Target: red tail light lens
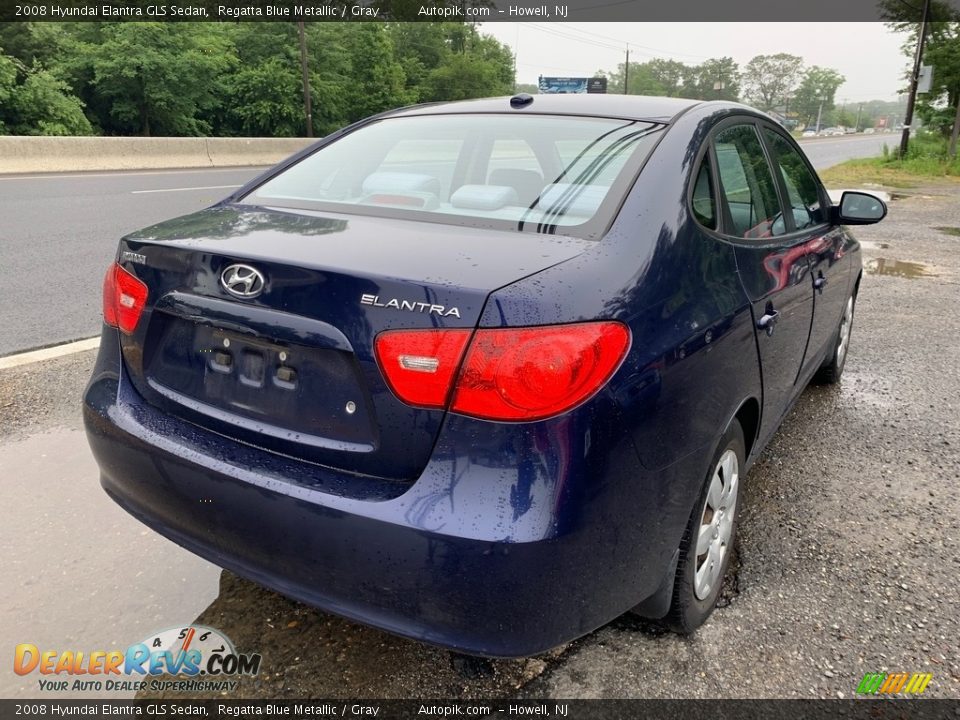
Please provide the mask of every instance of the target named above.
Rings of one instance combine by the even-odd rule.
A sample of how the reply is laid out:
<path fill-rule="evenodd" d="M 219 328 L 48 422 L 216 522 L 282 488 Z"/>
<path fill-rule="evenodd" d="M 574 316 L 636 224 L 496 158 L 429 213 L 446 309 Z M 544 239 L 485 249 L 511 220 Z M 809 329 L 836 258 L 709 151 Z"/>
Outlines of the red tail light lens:
<path fill-rule="evenodd" d="M 105 277 L 103 287 L 103 314 L 105 323 L 113 327 L 117 327 L 126 334 L 132 334 L 138 323 L 147 300 L 148 290 L 145 284 L 118 264 L 114 263 L 108 270 Z"/>
<path fill-rule="evenodd" d="M 629 331 L 623 324 L 616 322 L 594 322 L 568 325 L 510 329 L 481 329 L 476 332 L 459 377 L 452 407 L 455 412 L 491 420 L 534 420 L 556 415 L 571 409 L 598 391 L 618 367 L 629 345 Z"/>
<path fill-rule="evenodd" d="M 377 361 L 391 390 L 403 401 L 413 406 L 445 409 L 454 376 L 472 331 L 453 329 L 448 330 L 432 329 L 428 330 L 401 330 L 384 332 L 377 336 L 375 346 Z"/>
<path fill-rule="evenodd" d="M 456 380 L 451 407 L 454 412 L 490 420 L 536 420 L 562 413 L 578 405 L 599 390 L 618 368 L 629 346 L 629 330 L 620 322 L 589 322 L 569 325 L 476 330 Z M 401 400 L 415 406 L 445 408 L 454 374 L 471 332 L 462 330 L 388 331 L 377 338 L 377 358 L 390 386 Z"/>

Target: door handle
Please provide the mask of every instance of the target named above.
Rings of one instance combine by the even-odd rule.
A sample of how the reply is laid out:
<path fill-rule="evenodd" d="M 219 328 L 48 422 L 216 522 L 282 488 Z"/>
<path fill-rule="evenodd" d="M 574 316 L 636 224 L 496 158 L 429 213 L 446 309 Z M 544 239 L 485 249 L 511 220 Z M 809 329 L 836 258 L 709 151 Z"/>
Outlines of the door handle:
<path fill-rule="evenodd" d="M 821 294 L 823 293 L 823 288 L 827 285 L 828 279 L 821 274 L 823 272 L 819 273 L 817 278 L 815 278 L 813 284 L 815 289 Z"/>
<path fill-rule="evenodd" d="M 768 336 L 772 336 L 773 333 L 778 320 L 779 312 L 774 309 L 773 308 L 772 304 L 768 304 L 764 314 L 757 322 L 757 328 L 765 331 Z"/>

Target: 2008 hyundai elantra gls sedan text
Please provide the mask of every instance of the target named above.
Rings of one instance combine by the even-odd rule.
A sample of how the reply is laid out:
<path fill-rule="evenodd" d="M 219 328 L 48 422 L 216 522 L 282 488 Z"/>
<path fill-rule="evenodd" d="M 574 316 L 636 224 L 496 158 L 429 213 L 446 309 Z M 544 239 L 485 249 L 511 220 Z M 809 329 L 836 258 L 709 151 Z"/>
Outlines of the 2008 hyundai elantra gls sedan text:
<path fill-rule="evenodd" d="M 836 382 L 844 369 L 861 271 L 860 247 L 844 226 L 879 221 L 887 208 L 870 194 L 847 193 L 835 207 L 795 141 L 768 117 L 741 105 L 660 98 L 522 95 L 508 98 L 418 106 L 372 117 L 326 137 L 208 209 L 124 237 L 104 283 L 104 325 L 99 357 L 83 401 L 87 431 L 106 492 L 132 515 L 199 556 L 296 599 L 398 634 L 470 653 L 501 657 L 530 655 L 582 636 L 630 609 L 688 633 L 704 622 L 714 607 L 732 551 L 744 475 L 811 377 Z"/>

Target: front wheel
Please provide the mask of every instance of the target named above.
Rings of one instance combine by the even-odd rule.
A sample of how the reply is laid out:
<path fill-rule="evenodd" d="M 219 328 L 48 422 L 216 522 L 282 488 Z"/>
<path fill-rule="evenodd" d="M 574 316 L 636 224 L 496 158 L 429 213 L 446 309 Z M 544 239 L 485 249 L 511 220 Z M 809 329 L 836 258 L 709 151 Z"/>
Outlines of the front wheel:
<path fill-rule="evenodd" d="M 714 610 L 733 550 L 736 532 L 741 472 L 745 459 L 744 434 L 738 421 L 734 420 L 724 435 L 713 458 L 709 472 L 681 543 L 672 604 L 665 623 L 672 629 L 683 634 L 690 634 L 703 624 Z"/>
<path fill-rule="evenodd" d="M 832 354 L 827 357 L 815 376 L 816 381 L 823 384 L 833 384 L 838 383 L 843 372 L 850 342 L 855 305 L 855 298 L 852 294 L 846 303 L 837 332 Z"/>

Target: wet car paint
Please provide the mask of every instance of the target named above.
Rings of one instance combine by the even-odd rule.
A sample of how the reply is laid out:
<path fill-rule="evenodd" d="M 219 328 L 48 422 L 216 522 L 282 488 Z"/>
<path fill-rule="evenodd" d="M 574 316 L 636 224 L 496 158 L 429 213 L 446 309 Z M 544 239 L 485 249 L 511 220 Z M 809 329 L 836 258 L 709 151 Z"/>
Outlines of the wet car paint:
<path fill-rule="evenodd" d="M 614 318 L 630 326 L 633 344 L 622 367 L 598 395 L 564 416 L 518 425 L 493 423 L 447 414 L 428 463 L 414 483 L 393 493 L 372 489 L 366 498 L 347 488 L 357 479 L 227 442 L 156 410 L 140 398 L 126 376 L 115 330 L 105 330 L 99 363 L 86 395 L 85 419 L 106 490 L 135 516 L 204 557 L 307 602 L 409 637 L 482 654 L 514 657 L 544 650 L 594 629 L 661 589 L 670 575 L 679 541 L 717 441 L 734 417 L 745 426 L 750 464 L 829 349 L 807 344 L 815 300 L 808 256 L 829 248 L 818 262 L 837 265 L 844 293 L 860 252 L 845 233 L 808 241 L 801 254 L 754 249 L 765 285 L 751 289 L 744 279 L 742 246 L 718 240 L 691 219 L 685 200 L 699 148 L 717 122 L 748 111 L 719 103 L 680 113 L 651 157 L 604 239 L 572 257 L 490 294 L 480 316 L 479 327 L 542 325 L 588 318 Z M 769 302 L 784 278 L 810 310 L 806 320 L 765 339 L 756 334 L 757 303 Z M 760 369 L 766 340 L 789 343 L 796 366 L 782 377 L 783 391 L 764 400 Z"/>

